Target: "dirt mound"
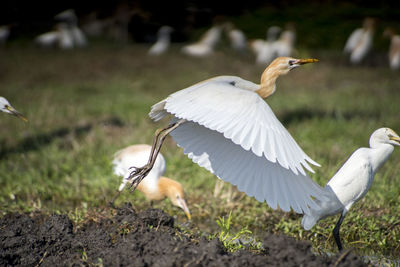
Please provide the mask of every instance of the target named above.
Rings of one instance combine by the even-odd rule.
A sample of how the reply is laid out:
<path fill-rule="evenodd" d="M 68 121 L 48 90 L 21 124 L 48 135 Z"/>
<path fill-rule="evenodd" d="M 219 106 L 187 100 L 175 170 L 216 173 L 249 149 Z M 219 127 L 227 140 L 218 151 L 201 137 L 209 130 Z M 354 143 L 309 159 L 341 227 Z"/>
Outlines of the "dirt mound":
<path fill-rule="evenodd" d="M 247 250 L 243 250 L 233 253 L 227 252 L 218 240 L 211 240 L 189 236 L 174 228 L 173 218 L 160 210 L 150 209 L 137 214 L 129 204 L 117 210 L 117 214 L 112 218 L 103 219 L 89 222 L 79 228 L 75 227 L 70 219 L 65 215 L 57 215 L 45 216 L 37 213 L 32 216 L 24 214 L 9 214 L 0 219 L 0 266 L 36 266 L 85 265 L 102 264 L 106 266 L 265 266 L 328 266 L 337 264 L 337 266 L 367 266 L 353 254 L 340 255 L 330 258 L 313 254 L 311 250 L 311 245 L 307 242 L 300 242 L 285 236 L 267 235 L 263 243 L 264 247 L 261 253 L 255 254 Z M 336 262 L 339 256 L 343 256 L 341 260 Z"/>

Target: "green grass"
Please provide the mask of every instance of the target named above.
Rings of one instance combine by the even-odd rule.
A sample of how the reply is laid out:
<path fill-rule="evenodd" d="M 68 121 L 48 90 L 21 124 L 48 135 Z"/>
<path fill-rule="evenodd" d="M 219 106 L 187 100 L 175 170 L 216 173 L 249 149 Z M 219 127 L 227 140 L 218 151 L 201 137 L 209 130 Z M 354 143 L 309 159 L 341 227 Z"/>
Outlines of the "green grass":
<path fill-rule="evenodd" d="M 7 97 L 12 105 L 28 117 L 27 123 L 1 113 L 0 156 L 0 214 L 23 211 L 63 212 L 69 214 L 77 223 L 96 212 L 103 212 L 121 180 L 112 173 L 111 161 L 113 153 L 127 145 L 138 143 L 151 143 L 154 131 L 168 122 L 153 123 L 147 116 L 151 106 L 171 93 L 205 79 L 219 75 L 235 75 L 258 82 L 264 67 L 254 65 L 254 58 L 250 55 L 239 56 L 228 50 L 218 52 L 212 57 L 205 59 L 195 59 L 180 55 L 178 46 L 173 48 L 170 54 L 159 57 L 146 56 L 147 47 L 140 45 L 123 46 L 99 44 L 91 48 L 73 51 L 43 51 L 21 43 L 0 51 L 0 95 Z M 386 66 L 375 68 L 346 66 L 339 52 L 321 52 L 301 51 L 300 56 L 317 56 L 321 62 L 294 71 L 278 80 L 276 93 L 266 101 L 305 151 L 322 165 L 311 177 L 323 186 L 356 148 L 368 145 L 368 138 L 375 129 L 386 126 L 400 132 L 400 84 L 399 73 L 390 71 Z M 265 203 L 260 203 L 226 184 L 220 193 L 214 196 L 215 177 L 186 158 L 169 137 L 162 151 L 167 160 L 167 176 L 178 180 L 184 185 L 187 201 L 192 214 L 192 222 L 185 226 L 191 231 L 205 235 L 222 232 L 216 222 L 231 213 L 229 233 L 233 236 L 244 229 L 249 229 L 257 240 L 265 232 L 284 233 L 299 239 L 311 240 L 315 249 L 322 251 L 336 251 L 331 231 L 338 217 L 323 220 L 309 232 L 300 227 L 300 215 L 271 210 Z M 390 257 L 400 254 L 400 151 L 396 150 L 379 172 L 369 193 L 351 209 L 342 226 L 341 233 L 345 247 L 355 247 L 358 253 Z M 117 201 L 117 205 L 130 200 L 137 209 L 144 209 L 150 206 L 139 192 L 131 194 L 126 190 Z M 167 200 L 154 205 L 177 217 L 178 225 L 187 221 L 183 213 Z"/>

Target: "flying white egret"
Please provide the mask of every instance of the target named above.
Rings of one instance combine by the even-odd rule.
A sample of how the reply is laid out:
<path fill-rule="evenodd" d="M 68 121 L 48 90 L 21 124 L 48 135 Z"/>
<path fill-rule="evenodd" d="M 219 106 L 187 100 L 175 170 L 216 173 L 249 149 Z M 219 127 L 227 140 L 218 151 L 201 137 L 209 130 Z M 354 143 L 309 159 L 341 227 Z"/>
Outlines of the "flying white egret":
<path fill-rule="evenodd" d="M 367 193 L 371 186 L 376 173 L 382 165 L 386 162 L 393 151 L 395 146 L 400 146 L 400 137 L 392 129 L 386 128 L 380 128 L 373 132 L 369 141 L 370 148 L 360 148 L 356 150 L 327 184 L 324 189 L 331 196 L 326 200 L 315 200 L 318 204 L 319 208 L 311 208 L 311 212 L 303 216 L 302 223 L 304 229 L 309 230 L 321 219 L 340 213 L 342 214 L 333 230 L 333 235 L 339 250 L 342 250 L 342 245 L 339 233 L 340 227 L 346 215 L 352 206 L 363 197 Z"/>
<path fill-rule="evenodd" d="M 184 198 L 184 191 L 182 185 L 178 182 L 166 177 L 161 176 L 165 173 L 166 166 L 166 162 L 162 154 L 160 152 L 156 159 L 152 170 L 148 173 L 148 177 L 138 185 L 138 190 L 144 194 L 148 200 L 153 201 L 163 200 L 166 196 L 171 200 L 172 204 L 181 208 L 189 219 L 191 218 L 190 212 Z M 124 177 L 117 193 L 111 202 L 113 204 L 115 200 L 128 182 L 130 182 L 129 176 L 130 174 L 130 167 L 134 165 L 144 165 L 147 161 L 150 155 L 151 150 L 151 146 L 145 144 L 131 145 L 115 153 L 113 161 L 114 174 Z"/>
<path fill-rule="evenodd" d="M 366 18 L 363 23 L 363 28 L 355 29 L 349 37 L 346 43 L 344 48 L 344 52 L 350 54 L 350 62 L 353 64 L 357 64 L 361 62 L 372 48 L 375 23 L 375 20 L 372 18 Z"/>
<path fill-rule="evenodd" d="M 318 208 L 312 197 L 323 200 L 325 194 L 324 190 L 307 176 L 304 168 L 312 172 L 311 168 L 307 162 L 320 166 L 308 156 L 303 151 L 276 117 L 271 109 L 263 99 L 273 94 L 276 88 L 275 83 L 278 77 L 303 64 L 317 62 L 317 59 L 297 59 L 286 57 L 281 57 L 273 61 L 264 71 L 261 78 L 261 85 L 233 76 L 220 76 L 201 82 L 172 94 L 165 99 L 153 106 L 149 115 L 153 120 L 157 121 L 169 114 L 173 117 L 169 126 L 159 131 L 155 137 L 148 164 L 140 168 L 135 168 L 131 175 L 133 190 L 148 173 L 154 164 L 166 136 L 170 134 L 192 161 L 205 168 L 218 177 L 235 185 L 240 190 L 262 202 L 266 201 L 275 210 L 278 206 L 283 210 L 288 212 L 291 208 L 298 213 L 308 212 L 310 207 Z"/>
<path fill-rule="evenodd" d="M 18 117 L 24 121 L 27 122 L 27 119 L 19 112 L 13 107 L 11 105 L 8 100 L 3 97 L 0 97 L 0 109 L 1 111 Z"/>
<path fill-rule="evenodd" d="M 393 70 L 398 70 L 400 67 L 400 35 L 396 34 L 393 28 L 387 28 L 384 32 L 384 36 L 390 38 L 390 44 L 388 56 L 390 68 Z"/>
<path fill-rule="evenodd" d="M 157 37 L 157 42 L 152 45 L 148 52 L 149 55 L 158 55 L 162 54 L 168 50 L 170 43 L 171 36 L 170 38 L 171 33 L 173 30 L 173 28 L 169 26 L 163 26 L 158 30 Z"/>
<path fill-rule="evenodd" d="M 185 54 L 188 55 L 198 57 L 202 57 L 210 55 L 213 52 L 216 45 L 220 40 L 221 36 L 221 27 L 219 26 L 215 26 L 211 28 L 205 33 L 203 35 L 199 41 L 195 43 L 184 46 L 181 51 Z"/>

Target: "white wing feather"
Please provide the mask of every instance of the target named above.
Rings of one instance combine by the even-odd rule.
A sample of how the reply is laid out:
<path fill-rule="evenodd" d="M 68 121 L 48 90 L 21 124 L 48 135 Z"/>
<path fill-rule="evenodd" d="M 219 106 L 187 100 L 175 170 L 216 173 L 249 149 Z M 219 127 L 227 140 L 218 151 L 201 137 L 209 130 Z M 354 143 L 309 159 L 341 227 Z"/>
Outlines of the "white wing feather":
<path fill-rule="evenodd" d="M 273 112 L 264 100 L 254 92 L 259 86 L 237 77 L 227 76 L 221 76 L 197 84 L 172 94 L 166 99 L 154 105 L 149 115 L 156 121 L 168 114 L 174 115 L 173 121 L 184 118 L 188 121 L 173 131 L 171 135 L 180 147 L 184 148 L 184 153 L 196 163 L 205 168 L 218 177 L 235 185 L 242 191 L 262 202 L 266 201 L 274 210 L 279 206 L 283 210 L 288 212 L 291 208 L 299 213 L 308 213 L 310 208 L 318 207 L 312 197 L 321 200 L 326 199 L 326 194 L 322 188 L 306 175 L 303 166 L 310 171 L 313 171 L 307 162 L 320 166 L 306 155 L 276 117 Z"/>
<path fill-rule="evenodd" d="M 311 196 L 320 199 L 324 199 L 325 193 L 321 187 L 313 182 L 309 177 L 301 174 L 296 175 L 291 171 L 271 162 L 264 157 L 260 157 L 249 151 L 244 150 L 240 145 L 234 144 L 231 140 L 224 137 L 221 133 L 211 130 L 193 122 L 188 122 L 183 124 L 170 134 L 180 147 L 184 148 L 184 152 L 194 162 L 203 167 L 220 178 L 233 184 L 240 190 L 262 202 L 266 201 L 271 207 L 275 209 L 279 206 L 282 210 L 287 211 L 291 208 L 298 213 L 308 213 L 310 208 L 318 208 Z"/>
<path fill-rule="evenodd" d="M 307 156 L 276 117 L 273 112 L 264 100 L 259 95 L 252 91 L 239 88 L 233 84 L 245 81 L 239 78 L 235 80 L 231 77 L 217 77 L 172 94 L 168 98 L 154 106 L 150 116 L 157 120 L 167 113 L 173 114 L 175 117 L 195 122 L 207 128 L 221 133 L 226 137 L 246 150 L 250 150 L 259 157 L 263 155 L 271 162 L 277 162 L 283 167 L 291 170 L 296 174 L 305 174 L 303 167 L 313 172 L 307 161 L 314 165 L 320 166 Z M 162 114 L 155 112 L 159 110 Z"/>

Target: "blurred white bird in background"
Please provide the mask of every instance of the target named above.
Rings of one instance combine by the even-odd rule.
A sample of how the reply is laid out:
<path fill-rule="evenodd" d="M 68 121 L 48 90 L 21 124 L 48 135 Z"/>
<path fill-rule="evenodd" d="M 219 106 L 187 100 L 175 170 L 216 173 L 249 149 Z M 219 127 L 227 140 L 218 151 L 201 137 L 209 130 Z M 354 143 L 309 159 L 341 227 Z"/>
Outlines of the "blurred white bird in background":
<path fill-rule="evenodd" d="M 341 213 L 339 220 L 333 230 L 333 235 L 339 250 L 342 250 L 342 245 L 339 233 L 340 227 L 346 215 L 352 206 L 363 197 L 367 193 L 371 186 L 376 173 L 382 165 L 386 162 L 393 151 L 395 146 L 400 146 L 400 137 L 392 130 L 388 128 L 380 128 L 371 134 L 369 142 L 370 148 L 360 148 L 356 150 L 327 184 L 324 190 L 330 195 L 329 199 L 323 201 L 316 200 L 320 208 L 311 208 L 311 213 L 305 214 L 302 220 L 302 225 L 306 230 L 310 230 L 319 220 L 336 214 Z"/>
<path fill-rule="evenodd" d="M 183 187 L 180 183 L 169 178 L 161 176 L 165 173 L 166 167 L 166 163 L 165 159 L 161 153 L 159 153 L 156 159 L 152 170 L 148 173 L 148 177 L 143 182 L 138 185 L 137 189 L 145 195 L 148 200 L 153 201 L 158 201 L 167 197 L 171 200 L 172 204 L 182 209 L 190 220 L 191 216 L 185 200 Z M 130 167 L 136 165 L 142 165 L 146 164 L 151 152 L 151 146 L 144 144 L 139 144 L 130 146 L 118 151 L 114 156 L 113 162 L 114 172 L 117 175 L 123 177 L 123 179 L 117 193 L 111 202 L 112 205 L 128 182 L 132 182 L 129 178 L 130 172 Z"/>
<path fill-rule="evenodd" d="M 265 42 L 265 40 L 261 40 L 259 39 L 251 44 L 252 48 L 256 55 L 256 63 L 261 65 L 270 64 L 277 56 L 277 49 L 279 45 L 277 40 L 280 33 L 282 29 L 280 27 L 276 26 L 272 26 L 268 28 L 267 33 L 267 38 Z"/>
<path fill-rule="evenodd" d="M 19 112 L 13 107 L 11 105 L 7 99 L 3 97 L 0 97 L 0 109 L 1 111 L 9 114 L 12 115 L 16 116 L 26 122 L 27 122 L 27 119 Z"/>
<path fill-rule="evenodd" d="M 292 23 L 288 23 L 285 30 L 282 32 L 278 40 L 273 43 L 273 48 L 276 54 L 275 56 L 278 57 L 288 57 L 293 55 L 294 47 L 296 39 L 296 33 L 294 25 Z"/>
<path fill-rule="evenodd" d="M 386 28 L 383 34 L 386 37 L 390 38 L 390 45 L 388 54 L 389 64 L 391 69 L 394 70 L 398 70 L 400 67 L 400 35 L 396 34 L 393 28 Z"/>
<path fill-rule="evenodd" d="M 83 47 L 87 45 L 88 43 L 87 39 L 85 35 L 82 30 L 78 27 L 78 19 L 76 14 L 74 10 L 73 9 L 69 9 L 57 14 L 54 18 L 59 21 L 66 23 L 67 27 L 67 29 L 73 41 L 73 46 L 79 47 Z"/>
<path fill-rule="evenodd" d="M 173 94 L 153 106 L 149 115 L 153 120 L 157 121 L 168 115 L 173 115 L 169 126 L 158 132 L 154 140 L 152 151 L 148 163 L 141 168 L 135 168 L 131 175 L 133 190 L 148 173 L 151 169 L 161 148 L 164 140 L 169 133 L 192 161 L 205 168 L 218 177 L 235 185 L 240 190 L 262 202 L 266 201 L 274 210 L 279 206 L 283 211 L 288 211 L 292 208 L 297 213 L 309 212 L 310 207 L 318 208 L 313 198 L 324 200 L 325 191 L 308 177 L 304 169 L 312 171 L 308 163 L 320 166 L 308 156 L 303 151 L 276 117 L 268 105 L 263 99 L 273 94 L 276 88 L 275 83 L 278 77 L 303 64 L 317 62 L 315 59 L 297 59 L 286 57 L 276 58 L 266 69 L 261 76 L 261 84 L 254 83 L 235 76 L 220 76 L 196 84 Z"/>
<path fill-rule="evenodd" d="M 366 18 L 363 23 L 363 28 L 355 29 L 349 37 L 346 43 L 344 48 L 344 52 L 350 54 L 350 62 L 353 64 L 359 64 L 365 57 L 371 49 L 373 44 L 373 37 L 375 25 L 375 19 L 371 18 Z"/>
<path fill-rule="evenodd" d="M 102 20 L 98 19 L 98 13 L 97 11 L 93 11 L 85 16 L 81 24 L 82 31 L 89 37 L 98 37 L 103 36 L 106 25 L 106 20 Z"/>
<path fill-rule="evenodd" d="M 49 32 L 41 34 L 35 38 L 34 43 L 35 41 L 35 44 L 43 48 L 59 48 L 65 50 L 72 49 L 74 46 L 74 41 L 72 36 L 69 30 L 69 26 L 65 23 L 58 23 L 56 26 L 56 30 L 54 31 Z"/>
<path fill-rule="evenodd" d="M 210 55 L 214 50 L 215 47 L 220 40 L 221 38 L 221 26 L 214 26 L 211 28 L 206 32 L 205 32 L 199 41 L 195 43 L 187 45 L 183 47 L 182 48 L 182 52 L 187 55 L 198 57 L 202 57 Z"/>
<path fill-rule="evenodd" d="M 235 26 L 231 23 L 225 23 L 223 26 L 224 31 L 228 37 L 230 42 L 231 47 L 235 50 L 241 52 L 245 51 L 247 48 L 247 39 L 243 31 L 240 30 L 234 27 Z"/>
<path fill-rule="evenodd" d="M 170 45 L 171 33 L 173 32 L 173 28 L 169 26 L 163 26 L 158 30 L 157 37 L 157 42 L 152 45 L 148 52 L 149 55 L 160 55 L 167 51 Z"/>
<path fill-rule="evenodd" d="M 9 37 L 11 30 L 11 29 L 10 25 L 4 25 L 0 26 L 0 45 L 5 45 Z"/>

